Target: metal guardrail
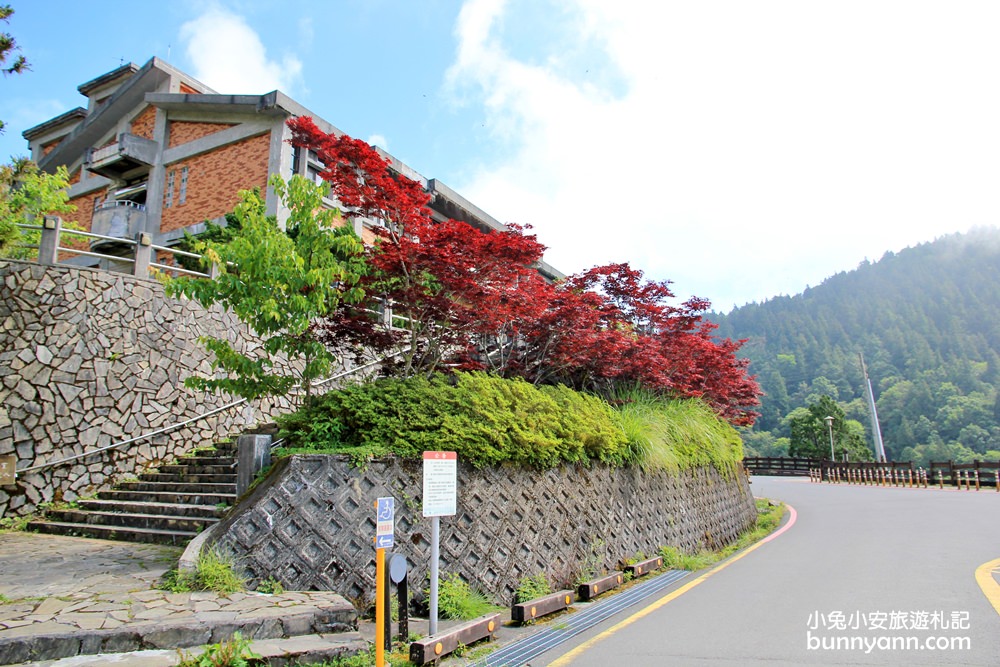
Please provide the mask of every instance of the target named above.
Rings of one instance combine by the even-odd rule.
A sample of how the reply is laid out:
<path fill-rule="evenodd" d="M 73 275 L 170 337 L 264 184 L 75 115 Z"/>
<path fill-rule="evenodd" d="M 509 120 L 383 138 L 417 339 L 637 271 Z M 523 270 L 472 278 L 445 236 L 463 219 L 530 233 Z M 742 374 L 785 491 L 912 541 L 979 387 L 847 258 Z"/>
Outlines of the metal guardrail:
<path fill-rule="evenodd" d="M 199 277 L 211 278 L 215 276 L 215 270 L 209 273 L 198 272 L 167 264 L 153 262 L 153 251 L 163 251 L 173 255 L 200 259 L 202 255 L 174 249 L 166 246 L 153 245 L 150 233 L 138 233 L 134 239 L 104 235 L 82 230 L 63 229 L 61 219 L 56 216 L 46 216 L 43 225 L 18 224 L 17 227 L 23 230 L 41 231 L 41 239 L 38 245 L 23 243 L 20 247 L 37 248 L 38 252 L 37 263 L 47 265 L 59 265 L 59 253 L 64 253 L 119 262 L 131 263 L 133 267 L 132 275 L 143 278 L 151 278 L 150 269 Z M 59 245 L 63 235 L 72 235 L 96 240 L 112 242 L 119 246 L 130 246 L 134 249 L 132 258 Z M 127 203 L 137 208 L 142 206 L 131 202 Z M 115 202 L 116 206 L 125 202 Z"/>

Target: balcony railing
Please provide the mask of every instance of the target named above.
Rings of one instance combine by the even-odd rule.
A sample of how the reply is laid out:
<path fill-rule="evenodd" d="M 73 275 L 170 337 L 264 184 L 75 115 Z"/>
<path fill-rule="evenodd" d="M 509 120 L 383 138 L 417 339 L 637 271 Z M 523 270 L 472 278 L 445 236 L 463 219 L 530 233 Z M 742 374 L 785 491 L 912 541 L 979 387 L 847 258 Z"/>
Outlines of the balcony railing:
<path fill-rule="evenodd" d="M 118 141 L 107 146 L 89 150 L 84 165 L 87 170 L 114 179 L 120 179 L 128 172 L 132 172 L 142 167 L 148 168 L 155 162 L 157 150 L 157 143 L 151 140 L 128 133 L 123 133 L 118 136 Z"/>

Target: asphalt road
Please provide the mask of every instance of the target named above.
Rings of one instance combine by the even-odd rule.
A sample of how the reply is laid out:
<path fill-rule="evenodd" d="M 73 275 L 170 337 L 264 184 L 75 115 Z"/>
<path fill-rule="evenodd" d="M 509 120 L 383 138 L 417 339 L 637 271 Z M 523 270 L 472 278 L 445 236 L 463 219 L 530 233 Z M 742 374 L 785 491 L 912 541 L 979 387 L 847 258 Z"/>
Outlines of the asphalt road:
<path fill-rule="evenodd" d="M 787 530 L 759 548 L 726 562 L 695 586 L 671 599 L 649 600 L 533 661 L 532 665 L 564 666 L 729 665 L 1000 665 L 1000 616 L 975 580 L 976 568 L 1000 557 L 1000 493 L 967 491 L 813 484 L 803 478 L 753 478 L 754 495 L 783 500 L 795 509 L 798 517 Z"/>

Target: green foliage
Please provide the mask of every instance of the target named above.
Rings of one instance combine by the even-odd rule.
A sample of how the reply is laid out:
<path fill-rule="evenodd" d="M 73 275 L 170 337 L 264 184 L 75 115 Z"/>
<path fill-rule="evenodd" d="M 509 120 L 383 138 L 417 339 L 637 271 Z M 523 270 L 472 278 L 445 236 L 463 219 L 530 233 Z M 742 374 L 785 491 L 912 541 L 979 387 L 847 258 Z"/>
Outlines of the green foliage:
<path fill-rule="evenodd" d="M 790 456 L 822 458 L 829 459 L 831 455 L 831 430 L 834 455 L 837 460 L 842 460 L 845 454 L 850 461 L 873 460 L 872 451 L 864 441 L 862 426 L 855 421 L 846 419 L 845 412 L 831 396 L 823 395 L 807 407 L 794 410 L 787 418 L 788 426 L 791 434 L 788 452 Z M 828 425 L 826 417 L 833 417 L 832 423 Z"/>
<path fill-rule="evenodd" d="M 68 196 L 65 190 L 68 185 L 69 177 L 65 167 L 59 167 L 54 175 L 39 170 L 36 164 L 26 159 L 19 159 L 8 165 L 0 165 L 0 256 L 26 260 L 36 255 L 38 250 L 18 247 L 18 244 L 38 244 L 42 232 L 35 230 L 20 230 L 16 224 L 27 224 L 40 225 L 45 215 L 68 214 L 76 210 L 75 206 L 68 204 Z M 79 229 L 79 225 L 67 220 L 62 226 L 66 229 Z"/>
<path fill-rule="evenodd" d="M 456 620 L 469 620 L 492 612 L 498 609 L 482 593 L 470 587 L 459 575 L 455 573 L 440 580 L 438 588 L 438 612 L 444 618 Z M 425 592 L 429 597 L 429 588 Z"/>
<path fill-rule="evenodd" d="M 279 595 L 284 592 L 284 588 L 280 581 L 272 576 L 259 582 L 256 589 L 258 593 Z"/>
<path fill-rule="evenodd" d="M 242 225 L 238 217 L 231 212 L 225 216 L 226 222 L 224 226 L 206 220 L 204 231 L 195 236 L 185 230 L 183 238 L 174 246 L 178 250 L 194 253 L 199 253 L 199 248 L 203 248 L 210 244 L 225 245 L 237 237 L 241 229 Z M 176 259 L 178 264 L 183 268 L 195 271 L 199 271 L 204 268 L 198 259 L 177 255 Z"/>
<path fill-rule="evenodd" d="M 874 389 L 882 434 L 889 457 L 925 465 L 930 460 L 973 458 L 996 460 L 986 454 L 1000 442 L 1000 269 L 1000 231 L 986 227 L 883 256 L 877 263 L 865 262 L 852 271 L 840 273 L 797 296 L 776 298 L 710 317 L 719 324 L 718 335 L 750 340 L 741 350 L 751 361 L 750 371 L 756 374 L 765 393 L 753 433 L 769 433 L 774 439 L 789 438 L 787 418 L 797 408 L 808 406 L 824 394 L 834 398 L 849 419 L 860 423 L 870 448 L 872 439 L 858 352 L 863 352 Z M 760 454 L 767 455 L 752 442 L 746 442 Z"/>
<path fill-rule="evenodd" d="M 482 373 L 457 373 L 451 376 L 413 377 L 404 380 L 387 379 L 326 394 L 293 414 L 278 419 L 284 433 L 298 450 L 349 454 L 359 463 L 374 457 L 392 454 L 406 458 L 417 458 L 426 450 L 456 450 L 461 460 L 479 466 L 511 462 L 542 468 L 552 467 L 564 462 L 587 462 L 593 459 L 622 464 L 628 455 L 624 438 L 615 424 L 613 410 L 600 399 L 561 387 L 535 387 L 520 379 L 507 380 Z"/>
<path fill-rule="evenodd" d="M 171 571 L 166 574 L 161 587 L 172 592 L 211 591 L 225 595 L 245 590 L 246 579 L 238 570 L 232 557 L 215 548 L 211 548 L 202 551 L 199 555 L 194 572 Z"/>
<path fill-rule="evenodd" d="M 24 515 L 26 516 L 6 517 L 0 518 L 0 534 L 7 532 L 17 532 L 26 530 L 28 523 L 35 519 L 34 515 Z"/>
<path fill-rule="evenodd" d="M 361 242 L 349 226 L 340 224 L 339 212 L 322 208 L 322 200 L 329 188 L 295 175 L 287 184 L 276 174 L 268 181 L 290 213 L 287 234 L 280 230 L 275 220 L 265 216 L 265 202 L 258 192 L 244 191 L 234 213 L 242 228 L 226 243 L 206 241 L 195 248 L 205 255 L 205 263 L 217 262 L 222 271 L 217 279 L 182 277 L 164 278 L 168 295 L 192 297 L 206 307 L 218 303 L 231 311 L 265 340 L 261 349 L 253 356 L 242 354 L 226 339 L 205 338 L 201 341 L 215 356 L 214 367 L 226 371 L 227 378 L 190 377 L 185 383 L 192 388 L 228 392 L 251 399 L 269 395 L 284 395 L 298 384 L 309 398 L 312 382 L 328 373 L 334 356 L 311 333 L 310 324 L 334 311 L 340 302 L 358 303 L 363 295 L 355 285 L 363 268 Z M 282 358 L 296 363 L 294 369 L 283 371 L 280 366 Z"/>
<path fill-rule="evenodd" d="M 248 667 L 251 659 L 258 659 L 262 657 L 249 649 L 252 643 L 250 639 L 245 639 L 237 631 L 230 640 L 207 646 L 203 652 L 197 655 L 186 654 L 178 649 L 180 660 L 177 667 Z"/>
<path fill-rule="evenodd" d="M 552 593 L 551 586 L 544 572 L 540 572 L 535 575 L 522 578 L 519 582 L 515 591 L 514 600 L 515 604 L 523 603 Z"/>
<path fill-rule="evenodd" d="M 772 503 L 766 499 L 756 499 L 756 505 L 758 516 L 754 527 L 742 534 L 735 542 L 724 548 L 716 551 L 702 550 L 692 553 L 685 553 L 672 546 L 661 546 L 658 553 L 663 559 L 663 568 L 672 569 L 694 571 L 706 568 L 753 544 L 773 532 L 780 522 L 785 510 L 784 504 L 778 503 Z"/>
<path fill-rule="evenodd" d="M 739 435 L 733 427 L 717 417 L 710 407 L 696 399 L 670 400 L 643 390 L 632 390 L 618 394 L 618 422 L 631 448 L 628 459 L 646 469 L 660 469 L 674 472 L 695 467 L 712 465 L 725 474 L 731 474 L 736 464 L 743 459 L 743 447 Z"/>

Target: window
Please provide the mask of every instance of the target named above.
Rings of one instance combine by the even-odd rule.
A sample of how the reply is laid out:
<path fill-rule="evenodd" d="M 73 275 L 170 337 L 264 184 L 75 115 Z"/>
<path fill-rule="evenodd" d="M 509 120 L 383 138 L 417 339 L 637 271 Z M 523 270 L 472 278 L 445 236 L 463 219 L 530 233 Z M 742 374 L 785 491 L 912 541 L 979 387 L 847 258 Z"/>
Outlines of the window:
<path fill-rule="evenodd" d="M 179 205 L 183 205 L 186 201 L 188 180 L 188 173 L 189 171 L 187 165 L 181 169 L 181 173 L 179 189 Z"/>
<path fill-rule="evenodd" d="M 165 195 L 164 208 L 170 208 L 172 205 L 174 190 L 174 181 L 175 171 L 172 170 L 167 173 L 167 179 Z"/>

